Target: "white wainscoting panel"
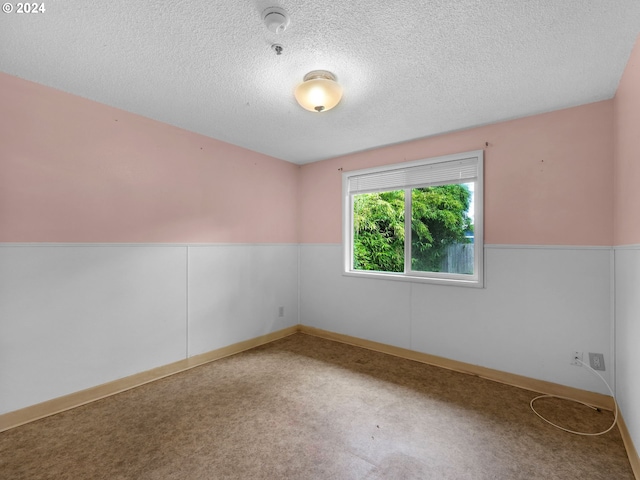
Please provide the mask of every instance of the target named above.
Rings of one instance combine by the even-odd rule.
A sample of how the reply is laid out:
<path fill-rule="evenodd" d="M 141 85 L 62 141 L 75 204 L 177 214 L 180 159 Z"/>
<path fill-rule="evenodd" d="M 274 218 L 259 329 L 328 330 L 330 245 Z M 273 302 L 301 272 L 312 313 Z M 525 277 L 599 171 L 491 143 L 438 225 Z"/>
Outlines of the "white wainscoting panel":
<path fill-rule="evenodd" d="M 573 350 L 588 352 L 603 352 L 607 366 L 606 379 L 613 368 L 611 347 L 610 248 L 533 247 L 491 246 L 485 248 L 485 285 L 484 289 L 348 277 L 342 275 L 341 245 L 301 245 L 301 324 L 402 347 L 455 360 L 601 393 L 609 393 L 603 383 L 585 369 L 569 365 L 570 355 Z"/>
<path fill-rule="evenodd" d="M 640 245 L 634 248 L 616 247 L 615 252 L 616 319 L 616 394 L 628 429 L 635 445 L 636 449 L 640 449 Z"/>
<path fill-rule="evenodd" d="M 485 289 L 474 289 L 414 284 L 412 298 L 412 349 L 474 364 L 596 392 L 608 394 L 605 384 L 586 369 L 570 365 L 571 351 L 584 351 L 584 361 L 588 363 L 588 352 L 604 353 L 606 369 L 603 376 L 608 379 L 613 367 L 610 345 L 611 329 L 610 300 L 610 249 L 530 248 L 506 248 L 492 247 L 485 250 Z"/>
<path fill-rule="evenodd" d="M 610 249 L 487 246 L 485 289 L 476 289 L 342 276 L 342 250 L 340 245 L 93 245 L 4 244 L 0 246 L 0 414 L 14 410 L 301 323 L 326 330 L 601 393 L 608 393 L 586 370 L 568 365 L 571 350 L 604 353 L 608 379 L 612 368 Z M 618 379 L 625 419 L 638 442 L 640 415 L 635 405 L 640 403 L 637 378 L 639 374 L 637 357 L 640 253 L 636 251 L 616 252 L 619 367 Z M 284 306 L 284 317 L 279 317 L 279 307 Z"/>
<path fill-rule="evenodd" d="M 11 411 L 176 361 L 186 356 L 186 247 L 150 246 L 26 245 L 22 246 L 0 246 L 0 414 Z"/>
<path fill-rule="evenodd" d="M 298 324 L 298 245 L 242 245 L 189 246 L 189 287 L 188 298 L 189 320 L 189 357 Z M 284 317 L 279 317 L 279 306 L 284 307 Z"/>
<path fill-rule="evenodd" d="M 410 348 L 410 284 L 405 282 L 370 279 L 365 279 L 342 275 L 342 247 L 338 245 L 301 245 L 300 250 L 301 259 L 300 280 L 301 324 L 404 348 Z"/>

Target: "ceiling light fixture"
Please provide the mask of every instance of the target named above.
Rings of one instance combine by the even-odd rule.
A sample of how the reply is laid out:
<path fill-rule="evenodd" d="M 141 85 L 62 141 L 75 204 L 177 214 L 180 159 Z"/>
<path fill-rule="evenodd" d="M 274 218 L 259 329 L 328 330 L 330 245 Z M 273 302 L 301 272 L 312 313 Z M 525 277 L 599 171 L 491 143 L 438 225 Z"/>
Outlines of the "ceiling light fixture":
<path fill-rule="evenodd" d="M 307 73 L 304 77 L 303 82 L 296 87 L 295 94 L 296 101 L 305 109 L 314 112 L 322 112 L 327 111 L 333 108 L 340 102 L 342 95 L 342 88 L 336 81 L 335 75 L 330 72 L 323 70 L 317 70 Z"/>

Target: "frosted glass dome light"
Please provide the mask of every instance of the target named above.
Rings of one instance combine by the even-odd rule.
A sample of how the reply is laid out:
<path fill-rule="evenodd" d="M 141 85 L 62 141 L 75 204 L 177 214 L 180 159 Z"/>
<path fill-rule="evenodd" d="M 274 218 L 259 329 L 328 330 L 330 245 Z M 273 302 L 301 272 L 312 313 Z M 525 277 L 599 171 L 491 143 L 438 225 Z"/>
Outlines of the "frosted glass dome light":
<path fill-rule="evenodd" d="M 305 109 L 314 112 L 325 112 L 335 107 L 340 101 L 342 97 L 342 88 L 336 81 L 336 77 L 330 72 L 322 70 L 317 70 L 307 73 L 304 77 L 303 82 L 296 87 L 295 94 L 296 101 Z"/>

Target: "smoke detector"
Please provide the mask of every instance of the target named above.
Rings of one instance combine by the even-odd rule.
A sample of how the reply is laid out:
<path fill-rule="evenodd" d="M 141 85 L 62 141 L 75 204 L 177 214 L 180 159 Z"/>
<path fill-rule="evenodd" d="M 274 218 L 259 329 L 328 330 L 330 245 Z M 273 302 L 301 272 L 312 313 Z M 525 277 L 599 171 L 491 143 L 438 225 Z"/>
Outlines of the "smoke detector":
<path fill-rule="evenodd" d="M 290 18 L 286 11 L 282 8 L 278 7 L 269 7 L 263 11 L 262 16 L 263 21 L 268 29 L 269 30 L 274 33 L 279 34 L 284 32 L 288 26 L 290 22 Z"/>

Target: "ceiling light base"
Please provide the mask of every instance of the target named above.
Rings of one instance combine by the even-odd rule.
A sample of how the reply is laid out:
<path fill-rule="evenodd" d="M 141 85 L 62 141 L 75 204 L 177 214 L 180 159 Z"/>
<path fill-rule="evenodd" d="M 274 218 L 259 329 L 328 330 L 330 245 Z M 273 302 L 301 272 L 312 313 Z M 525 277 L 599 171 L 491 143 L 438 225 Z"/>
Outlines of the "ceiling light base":
<path fill-rule="evenodd" d="M 335 75 L 328 71 L 324 70 L 315 70 L 308 73 L 304 76 L 303 81 L 307 81 L 319 78 L 330 80 L 335 82 L 337 80 L 336 79 Z"/>

